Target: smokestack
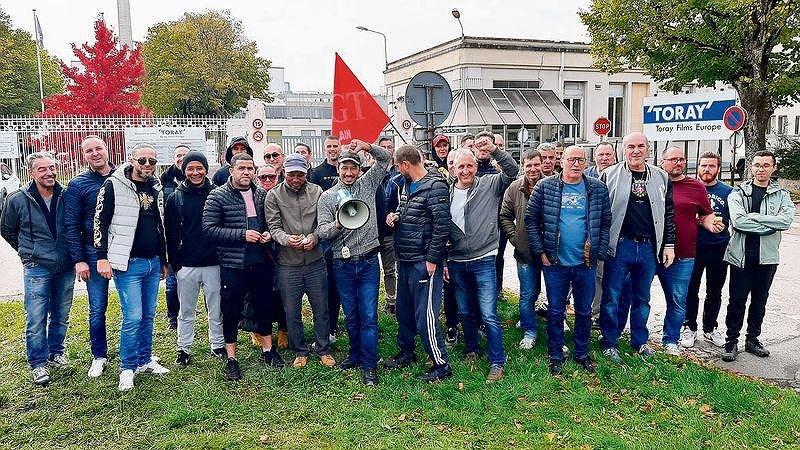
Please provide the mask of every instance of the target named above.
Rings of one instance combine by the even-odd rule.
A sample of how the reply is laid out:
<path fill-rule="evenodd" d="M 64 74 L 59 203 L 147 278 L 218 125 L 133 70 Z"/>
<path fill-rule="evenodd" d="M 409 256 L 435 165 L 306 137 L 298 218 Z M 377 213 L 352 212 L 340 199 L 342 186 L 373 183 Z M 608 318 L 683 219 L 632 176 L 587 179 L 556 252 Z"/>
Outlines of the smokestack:
<path fill-rule="evenodd" d="M 118 18 L 118 25 L 120 45 L 125 44 L 132 48 L 132 30 L 130 10 L 130 0 L 117 0 Z"/>

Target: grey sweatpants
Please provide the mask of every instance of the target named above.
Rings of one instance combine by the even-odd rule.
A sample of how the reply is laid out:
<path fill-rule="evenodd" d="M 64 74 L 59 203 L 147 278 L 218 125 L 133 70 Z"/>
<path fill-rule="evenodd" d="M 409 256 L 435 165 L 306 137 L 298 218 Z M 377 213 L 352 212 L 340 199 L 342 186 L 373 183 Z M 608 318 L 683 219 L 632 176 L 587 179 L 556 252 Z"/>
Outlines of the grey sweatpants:
<path fill-rule="evenodd" d="M 298 356 L 308 356 L 310 347 L 306 344 L 302 319 L 302 302 L 303 294 L 307 294 L 313 313 L 313 324 L 315 339 L 314 351 L 320 356 L 330 354 L 329 332 L 330 331 L 327 294 L 328 290 L 327 269 L 325 259 L 324 258 L 305 266 L 278 266 L 278 278 L 279 286 L 286 316 L 289 348 Z"/>
<path fill-rule="evenodd" d="M 202 286 L 207 312 L 209 341 L 211 349 L 224 348 L 224 343 L 220 302 L 221 283 L 220 278 L 220 265 L 200 267 L 183 267 L 176 273 L 177 279 L 177 288 L 180 306 L 178 315 L 177 342 L 177 349 L 188 352 L 194 340 L 194 330 L 199 292 Z"/>
<path fill-rule="evenodd" d="M 394 237 L 391 235 L 380 238 L 380 259 L 384 277 L 384 287 L 386 295 L 386 304 L 393 305 L 396 303 L 397 279 L 397 263 L 394 245 Z"/>

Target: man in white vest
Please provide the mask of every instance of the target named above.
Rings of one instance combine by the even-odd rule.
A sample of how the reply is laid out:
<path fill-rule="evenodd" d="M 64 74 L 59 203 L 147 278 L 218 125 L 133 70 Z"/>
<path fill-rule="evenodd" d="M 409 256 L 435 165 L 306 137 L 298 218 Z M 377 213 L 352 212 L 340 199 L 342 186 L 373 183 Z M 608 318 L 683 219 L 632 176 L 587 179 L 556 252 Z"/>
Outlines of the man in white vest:
<path fill-rule="evenodd" d="M 120 340 L 120 376 L 118 390 L 127 391 L 133 388 L 134 375 L 147 373 L 164 374 L 170 372 L 152 357 L 153 324 L 157 303 L 159 281 L 167 276 L 166 248 L 162 221 L 157 203 L 160 185 L 154 173 L 157 162 L 156 152 L 150 144 L 140 144 L 133 148 L 131 159 L 106 180 L 98 193 L 94 224 L 93 243 L 98 256 L 97 271 L 102 277 L 109 279 L 113 276 L 118 293 L 123 317 Z"/>

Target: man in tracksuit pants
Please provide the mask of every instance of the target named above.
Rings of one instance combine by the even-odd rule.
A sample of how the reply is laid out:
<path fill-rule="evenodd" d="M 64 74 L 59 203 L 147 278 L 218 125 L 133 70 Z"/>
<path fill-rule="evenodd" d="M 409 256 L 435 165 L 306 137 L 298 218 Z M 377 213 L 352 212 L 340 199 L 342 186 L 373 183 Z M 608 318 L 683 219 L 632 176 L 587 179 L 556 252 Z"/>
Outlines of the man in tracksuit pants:
<path fill-rule="evenodd" d="M 399 172 L 406 178 L 397 211 L 387 216 L 387 223 L 396 229 L 395 241 L 398 263 L 398 284 L 396 317 L 398 321 L 398 339 L 399 353 L 385 364 L 387 368 L 406 367 L 416 360 L 414 337 L 419 332 L 424 347 L 434 365 L 419 378 L 424 381 L 433 382 L 453 376 L 437 319 L 443 296 L 443 268 L 445 249 L 450 227 L 449 193 L 447 184 L 439 175 L 428 173 L 423 165 L 421 153 L 414 146 L 402 146 L 394 153 L 394 160 Z"/>

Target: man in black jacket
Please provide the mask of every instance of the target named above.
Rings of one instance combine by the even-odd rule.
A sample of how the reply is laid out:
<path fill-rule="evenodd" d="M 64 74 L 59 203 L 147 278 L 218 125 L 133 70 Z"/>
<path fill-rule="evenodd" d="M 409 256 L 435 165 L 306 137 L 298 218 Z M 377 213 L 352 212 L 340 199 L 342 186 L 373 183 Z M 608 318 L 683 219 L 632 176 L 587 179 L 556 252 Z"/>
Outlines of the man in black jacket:
<path fill-rule="evenodd" d="M 85 282 L 88 296 L 88 316 L 90 345 L 93 358 L 87 374 L 89 378 L 96 378 L 102 375 L 104 368 L 107 363 L 108 351 L 106 320 L 109 281 L 101 276 L 96 270 L 97 256 L 92 243 L 93 231 L 93 220 L 96 208 L 98 191 L 106 179 L 113 173 L 114 167 L 109 162 L 108 150 L 105 142 L 97 136 L 91 135 L 85 137 L 81 143 L 81 150 L 89 169 L 70 180 L 68 187 L 64 192 L 65 211 L 64 216 L 64 234 L 68 242 L 72 258 L 75 262 L 76 274 L 79 280 Z"/>
<path fill-rule="evenodd" d="M 283 367 L 284 363 L 277 351 L 272 345 L 271 295 L 273 282 L 274 263 L 266 245 L 272 239 L 267 229 L 263 207 L 266 192 L 254 183 L 255 167 L 252 156 L 239 154 L 231 158 L 230 177 L 226 184 L 212 191 L 206 200 L 202 220 L 204 233 L 215 246 L 220 266 L 221 288 L 221 304 L 224 340 L 227 353 L 226 374 L 228 380 L 241 380 L 240 366 L 236 358 L 238 326 L 241 319 L 245 298 L 248 297 L 259 321 L 263 362 L 269 366 Z"/>
<path fill-rule="evenodd" d="M 189 152 L 182 158 L 182 168 L 186 179 L 179 184 L 173 194 L 168 197 L 165 208 L 165 230 L 168 253 L 168 260 L 177 277 L 177 292 L 180 304 L 177 327 L 177 356 L 174 365 L 185 366 L 189 364 L 190 347 L 194 340 L 194 328 L 199 291 L 202 286 L 207 311 L 209 343 L 213 355 L 222 359 L 227 357 L 222 330 L 222 319 L 220 307 L 220 271 L 214 247 L 200 244 L 206 239 L 201 226 L 204 204 L 213 186 L 206 176 L 208 169 L 207 158 L 200 152 Z"/>
<path fill-rule="evenodd" d="M 443 296 L 443 268 L 446 244 L 450 230 L 449 193 L 447 183 L 437 174 L 429 173 L 423 165 L 421 153 L 414 146 L 402 146 L 394 153 L 394 160 L 399 172 L 406 178 L 401 194 L 398 211 L 387 215 L 387 224 L 395 229 L 395 245 L 398 262 L 398 285 L 396 314 L 398 322 L 398 344 L 400 351 L 393 359 L 385 363 L 387 368 L 406 367 L 416 360 L 414 339 L 417 331 L 433 366 L 419 378 L 430 383 L 450 377 L 452 373 L 437 319 Z"/>
<path fill-rule="evenodd" d="M 232 157 L 238 154 L 248 153 L 252 158 L 253 154 L 253 151 L 246 138 L 241 136 L 232 139 L 226 151 L 225 158 L 226 164 L 216 171 L 211 181 L 217 186 L 224 186 L 230 176 L 230 166 Z"/>
<path fill-rule="evenodd" d="M 182 168 L 184 156 L 191 150 L 187 146 L 183 145 L 177 145 L 173 151 L 173 165 L 169 166 L 162 174 L 160 178 L 162 189 L 164 206 L 170 196 L 177 188 L 180 183 L 186 179 Z M 170 267 L 165 283 L 165 297 L 167 305 L 167 311 L 168 325 L 170 330 L 177 330 L 178 316 L 180 305 L 178 297 L 178 291 L 176 273 L 177 269 Z"/>
<path fill-rule="evenodd" d="M 67 246 L 63 228 L 64 205 L 61 185 L 56 181 L 57 167 L 51 156 L 45 153 L 33 153 L 27 157 L 27 165 L 32 181 L 8 197 L 2 213 L 2 236 L 18 253 L 24 266 L 24 306 L 26 314 L 26 347 L 27 359 L 32 371 L 33 382 L 38 385 L 47 384 L 50 380 L 48 364 L 59 369 L 68 366 L 64 343 L 67 330 L 69 312 L 72 302 L 75 273 Z"/>

